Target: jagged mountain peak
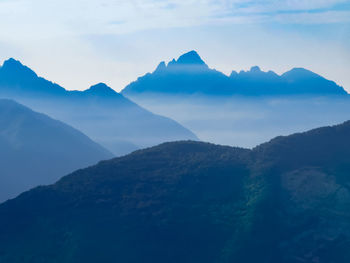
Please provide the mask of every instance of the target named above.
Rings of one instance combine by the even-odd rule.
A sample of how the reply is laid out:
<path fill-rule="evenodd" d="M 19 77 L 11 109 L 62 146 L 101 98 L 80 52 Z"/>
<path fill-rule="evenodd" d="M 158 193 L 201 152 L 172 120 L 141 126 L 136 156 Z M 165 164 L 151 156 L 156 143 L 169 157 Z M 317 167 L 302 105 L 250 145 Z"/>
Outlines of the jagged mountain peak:
<path fill-rule="evenodd" d="M 196 65 L 205 65 L 205 63 L 196 51 L 192 50 L 180 56 L 177 61 L 177 64 Z"/>
<path fill-rule="evenodd" d="M 0 71 L 8 73 L 19 74 L 21 74 L 21 76 L 37 77 L 37 74 L 32 70 L 28 67 L 22 64 L 20 61 L 13 58 L 8 58 L 10 59 L 5 60 L 2 66 L 1 68 L 0 66 Z"/>
<path fill-rule="evenodd" d="M 311 71 L 304 68 L 298 67 L 294 68 L 292 68 L 292 69 L 282 74 L 281 77 L 291 78 L 296 79 L 313 78 L 322 78 L 321 76 Z"/>
<path fill-rule="evenodd" d="M 134 96 L 131 94 L 144 93 L 190 94 L 224 95 L 263 96 L 282 96 L 293 95 L 309 96 L 348 95 L 345 90 L 334 82 L 303 68 L 295 68 L 281 75 L 278 74 L 271 70 L 264 71 L 258 66 L 253 66 L 248 70 L 234 71 L 228 76 L 219 71 L 211 68 L 204 62 L 196 51 L 192 50 L 182 55 L 176 60 L 174 59 L 167 64 L 161 62 L 153 73 L 148 73 L 126 86 L 121 93 L 128 96 Z"/>
<path fill-rule="evenodd" d="M 13 58 L 8 58 L 10 59 L 5 60 L 3 64 L 3 67 L 16 66 L 24 67 L 24 66 L 20 61 Z"/>
<path fill-rule="evenodd" d="M 254 73 L 257 72 L 262 72 L 259 66 L 253 66 L 250 68 L 250 72 Z"/>
<path fill-rule="evenodd" d="M 166 68 L 171 69 L 176 69 L 176 70 L 180 69 L 184 69 L 189 70 L 189 67 L 193 69 L 193 68 L 198 69 L 207 69 L 208 67 L 196 51 L 192 50 L 182 55 L 176 60 L 174 59 L 170 61 L 166 67 Z M 160 69 L 165 68 L 165 63 L 160 63 L 158 67 L 157 66 L 157 70 Z"/>
<path fill-rule="evenodd" d="M 92 93 L 96 95 L 102 95 L 106 96 L 115 95 L 119 94 L 114 90 L 104 83 L 99 83 L 92 86 L 88 89 L 83 92 L 88 93 Z"/>
<path fill-rule="evenodd" d="M 155 72 L 159 72 L 165 70 L 166 68 L 167 67 L 165 62 L 163 61 L 161 62 L 160 62 L 155 71 Z"/>

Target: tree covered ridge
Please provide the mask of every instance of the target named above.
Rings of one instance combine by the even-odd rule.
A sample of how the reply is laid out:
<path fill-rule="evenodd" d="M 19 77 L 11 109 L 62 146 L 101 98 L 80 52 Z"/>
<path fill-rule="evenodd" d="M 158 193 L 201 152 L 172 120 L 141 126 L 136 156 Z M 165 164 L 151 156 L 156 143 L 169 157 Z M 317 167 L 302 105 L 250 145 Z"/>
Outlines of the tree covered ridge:
<path fill-rule="evenodd" d="M 349 146 L 350 121 L 337 126 L 326 127 L 299 134 L 276 138 L 251 150 L 190 141 L 173 142 L 138 151 L 124 157 L 101 162 L 97 165 L 74 172 L 53 185 L 34 189 L 0 206 L 0 262 L 96 262 L 236 262 L 348 262 L 350 255 L 348 250 L 350 239 L 350 182 L 349 178 L 350 164 Z"/>

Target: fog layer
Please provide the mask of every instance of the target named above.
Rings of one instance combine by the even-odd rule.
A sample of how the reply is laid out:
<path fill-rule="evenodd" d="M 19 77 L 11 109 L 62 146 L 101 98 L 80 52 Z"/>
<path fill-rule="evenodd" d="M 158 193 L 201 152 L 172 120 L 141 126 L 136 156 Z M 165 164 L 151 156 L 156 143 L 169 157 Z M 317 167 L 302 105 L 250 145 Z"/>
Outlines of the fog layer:
<path fill-rule="evenodd" d="M 195 95 L 175 95 L 153 94 L 141 94 L 130 97 L 139 104 L 155 113 L 160 113 L 177 121 L 187 127 L 197 135 L 200 140 L 221 144 L 251 148 L 274 137 L 281 135 L 286 135 L 297 132 L 302 132 L 314 128 L 339 123 L 350 119 L 350 100 L 346 97 L 307 97 L 295 96 L 273 97 L 226 97 Z"/>

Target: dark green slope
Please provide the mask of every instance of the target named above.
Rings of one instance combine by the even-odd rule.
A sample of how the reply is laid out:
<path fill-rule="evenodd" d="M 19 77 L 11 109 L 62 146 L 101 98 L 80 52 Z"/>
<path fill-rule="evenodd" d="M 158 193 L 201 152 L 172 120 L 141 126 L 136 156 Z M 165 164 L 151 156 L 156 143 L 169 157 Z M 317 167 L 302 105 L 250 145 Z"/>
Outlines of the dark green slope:
<path fill-rule="evenodd" d="M 309 132 L 275 139 L 252 150 L 248 150 L 195 142 L 182 142 L 168 143 L 134 153 L 124 157 L 102 162 L 95 166 L 71 174 L 52 186 L 36 188 L 0 206 L 0 262 L 200 262 L 321 262 L 349 262 L 350 258 L 350 146 L 350 122 L 337 126 L 317 129 Z"/>
<path fill-rule="evenodd" d="M 218 257 L 220 249 L 229 237 L 235 224 L 235 213 L 231 208 L 239 205 L 239 201 L 242 197 L 242 180 L 248 172 L 245 165 L 245 156 L 249 151 L 192 142 L 183 142 L 163 145 L 134 153 L 125 157 L 106 162 L 102 162 L 96 166 L 72 174 L 52 186 L 39 188 L 26 193 L 14 200 L 3 205 L 0 214 L 1 226 L 7 226 L 0 230 L 0 261 L 13 262 L 48 262 L 133 262 L 160 262 L 176 262 L 180 259 L 186 261 L 200 259 L 204 261 Z M 205 246 L 209 253 L 202 251 Z"/>

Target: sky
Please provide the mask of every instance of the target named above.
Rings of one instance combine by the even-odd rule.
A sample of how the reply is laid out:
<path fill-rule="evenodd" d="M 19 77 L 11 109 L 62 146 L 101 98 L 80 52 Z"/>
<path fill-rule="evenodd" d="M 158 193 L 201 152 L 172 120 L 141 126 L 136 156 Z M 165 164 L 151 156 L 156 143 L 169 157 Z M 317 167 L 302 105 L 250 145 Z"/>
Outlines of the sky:
<path fill-rule="evenodd" d="M 0 0 L 0 61 L 12 57 L 35 70 L 39 75 L 57 83 L 70 90 L 83 90 L 101 81 L 119 91 L 138 77 L 154 70 L 160 61 L 169 61 L 190 50 L 196 50 L 210 67 L 228 74 L 233 70 L 247 70 L 252 66 L 258 65 L 265 71 L 272 70 L 280 74 L 294 67 L 304 67 L 335 81 L 350 92 L 350 0 L 185 0 L 40 0 Z"/>

